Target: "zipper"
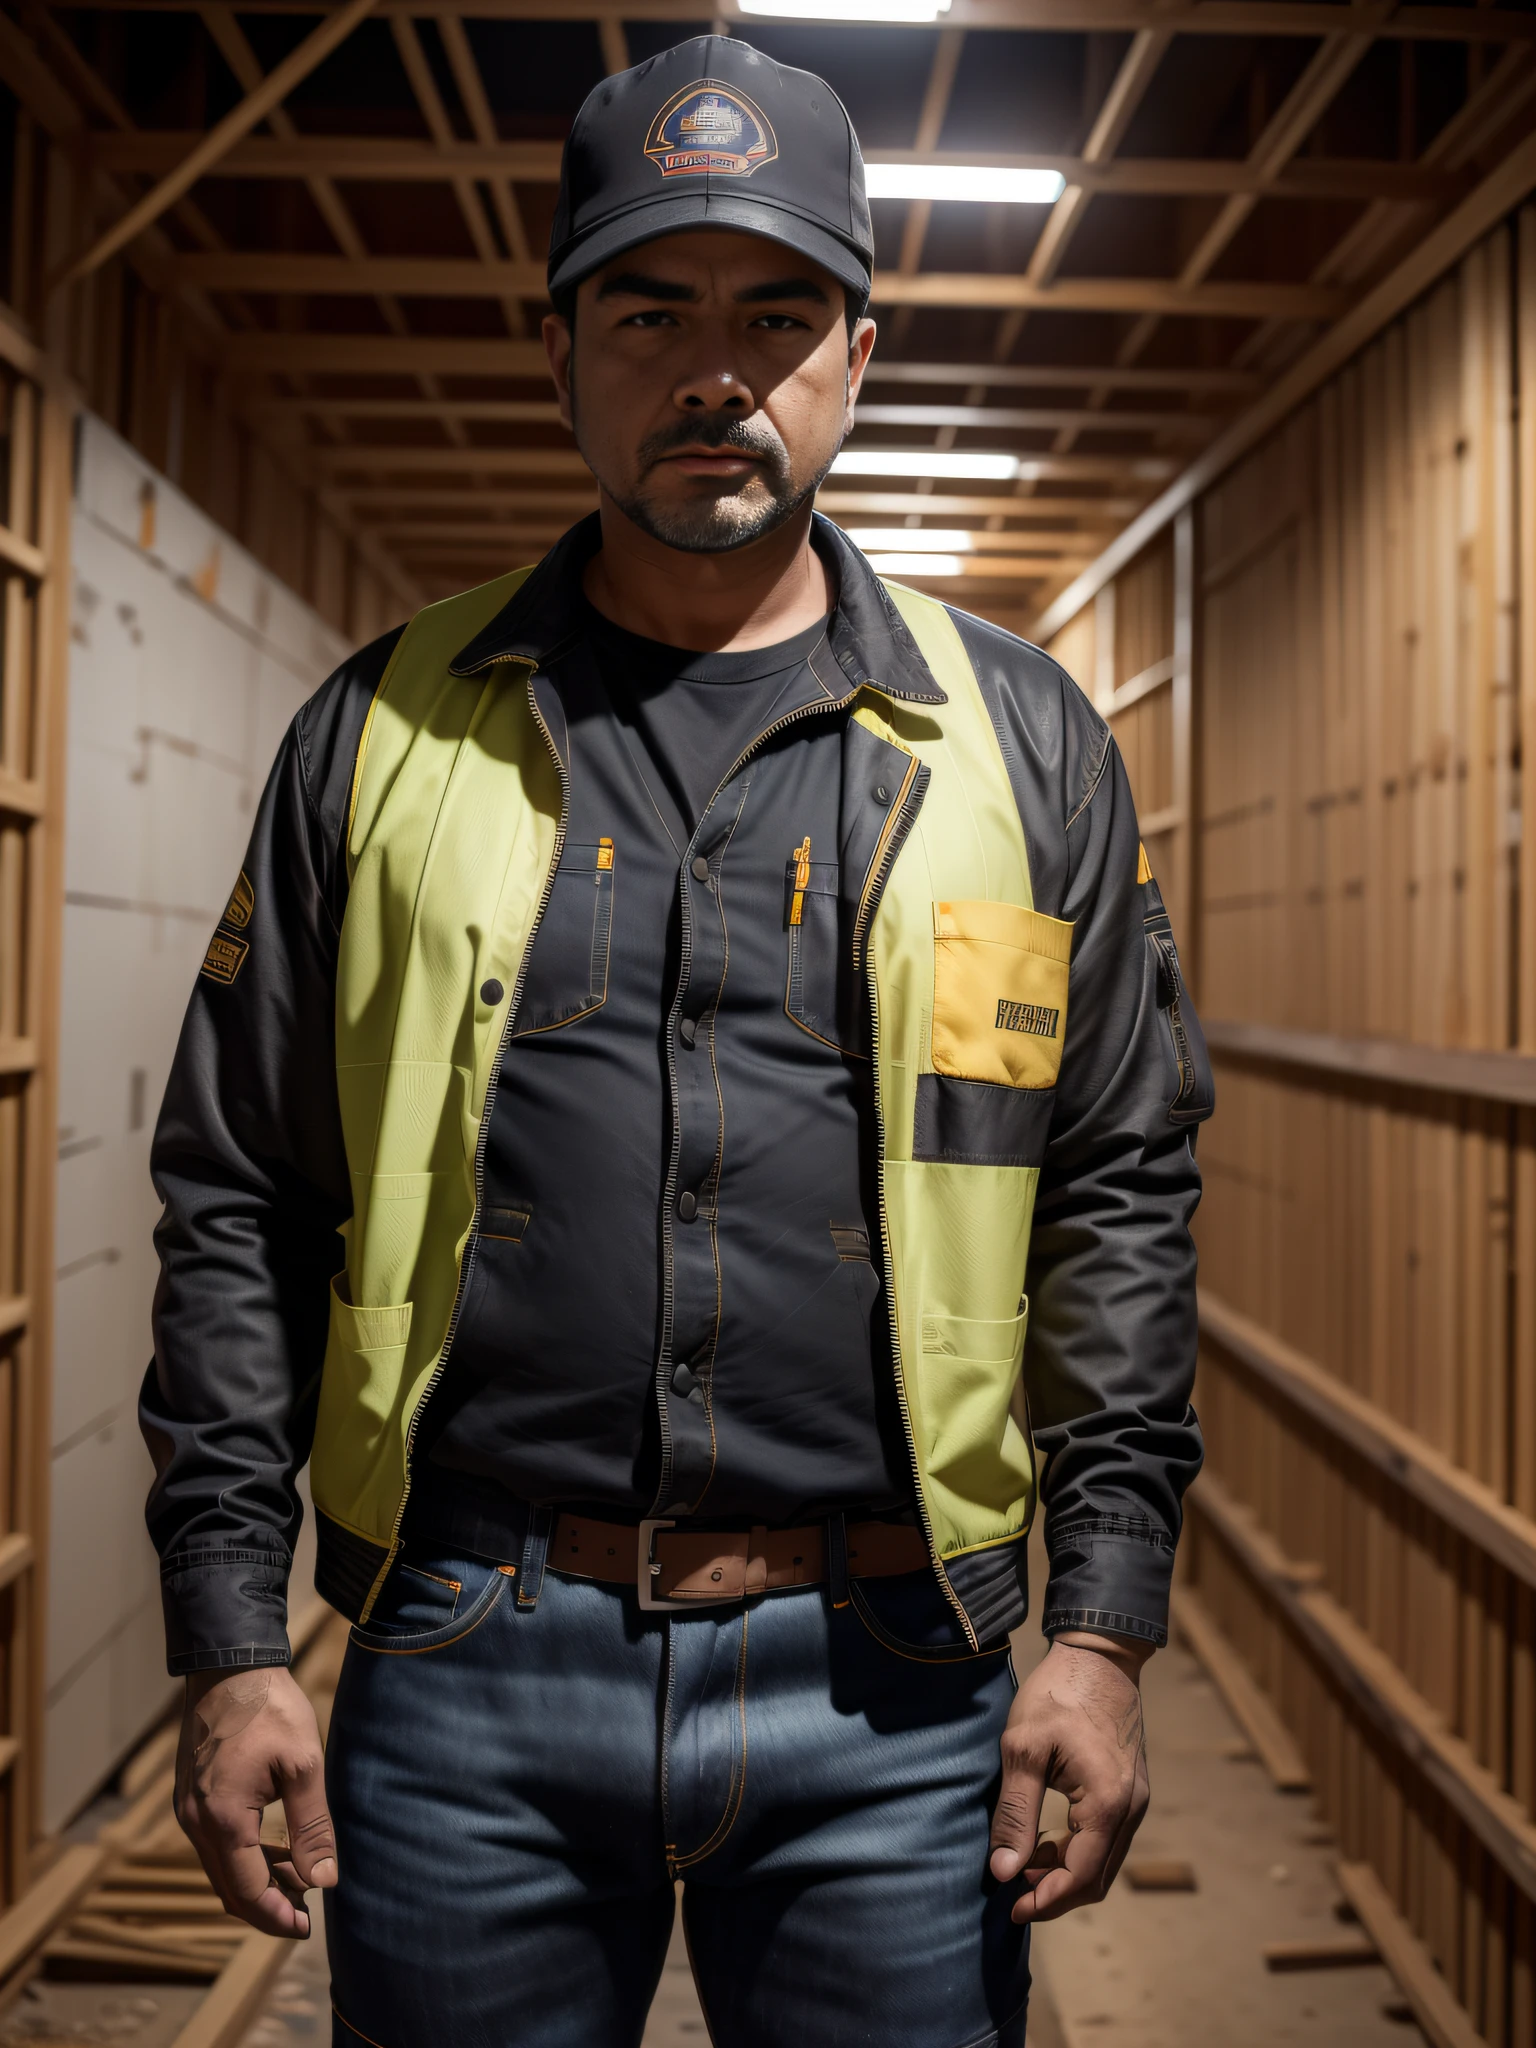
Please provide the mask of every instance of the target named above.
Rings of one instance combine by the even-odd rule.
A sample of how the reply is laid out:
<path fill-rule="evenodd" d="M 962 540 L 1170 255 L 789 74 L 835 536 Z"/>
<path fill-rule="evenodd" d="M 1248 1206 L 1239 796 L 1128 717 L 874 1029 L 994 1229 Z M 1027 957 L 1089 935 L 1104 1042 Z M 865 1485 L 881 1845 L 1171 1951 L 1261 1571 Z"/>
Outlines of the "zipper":
<path fill-rule="evenodd" d="M 387 1556 L 360 1615 L 360 1623 L 366 1622 L 384 1579 L 400 1551 L 400 1533 L 411 1489 L 411 1464 L 420 1420 L 442 1379 L 458 1325 L 479 1239 L 478 1229 L 484 1188 L 484 1158 L 501 1066 L 522 993 L 534 941 L 551 896 L 565 842 L 570 810 L 570 776 L 534 696 L 533 679 L 539 665 L 527 657 L 511 656 L 528 668 L 527 685 L 529 707 L 556 767 L 561 789 L 561 807 L 553 853 L 541 895 L 524 946 L 488 1085 L 478 1131 L 474 1166 L 471 1232 L 461 1264 L 456 1295 L 438 1360 L 410 1418 L 405 1445 L 405 1484 L 393 1524 Z"/>
<path fill-rule="evenodd" d="M 919 807 L 927 773 L 914 755 L 876 849 L 855 922 L 855 960 L 864 966 L 869 997 L 871 1024 L 871 1061 L 877 1149 L 877 1193 L 881 1234 L 881 1255 L 898 1403 L 910 1461 L 917 1514 L 935 1575 L 973 1650 L 981 1648 L 976 1632 L 942 1565 L 924 1497 L 913 1428 L 904 1379 L 887 1215 L 886 1135 L 881 1098 L 879 1066 L 879 1007 L 875 973 L 867 951 L 868 933 L 883 890 Z"/>

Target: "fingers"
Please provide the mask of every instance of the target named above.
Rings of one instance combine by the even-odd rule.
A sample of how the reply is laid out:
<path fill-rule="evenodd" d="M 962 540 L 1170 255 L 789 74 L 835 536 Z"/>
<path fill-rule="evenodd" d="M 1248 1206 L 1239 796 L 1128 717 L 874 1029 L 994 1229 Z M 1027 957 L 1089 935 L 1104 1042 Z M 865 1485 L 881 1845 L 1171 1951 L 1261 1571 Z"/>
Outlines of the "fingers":
<path fill-rule="evenodd" d="M 1082 1905 L 1104 1899 L 1123 1862 L 1147 1804 L 1146 1779 L 1141 1775 L 1109 1796 L 1084 1792 L 1069 1803 L 1070 1829 L 1063 1845 L 1059 1837 L 1042 1845 L 1027 1872 L 1033 1887 L 1015 1903 L 1011 1916 L 1017 1924 L 1048 1921 L 1060 1917 Z"/>
<path fill-rule="evenodd" d="M 1016 1878 L 1034 1849 L 1046 1784 L 1046 1762 L 1009 1733 L 1004 1736 L 1002 1751 L 1003 1779 L 993 1816 L 989 1868 L 994 1878 L 1005 1883 Z"/>
<path fill-rule="evenodd" d="M 309 1915 L 297 1883 L 290 1890 L 278 1881 L 259 1838 L 262 1815 L 260 1807 L 234 1807 L 213 1800 L 202 1802 L 195 1829 L 188 1828 L 206 1872 L 229 1914 L 264 1932 L 292 1939 L 307 1939 L 310 1931 Z"/>
<path fill-rule="evenodd" d="M 288 1831 L 291 1863 L 302 1887 L 327 1889 L 337 1884 L 338 1872 L 334 1832 L 324 1792 L 323 1770 L 318 1761 L 284 1784 L 282 1796 Z"/>

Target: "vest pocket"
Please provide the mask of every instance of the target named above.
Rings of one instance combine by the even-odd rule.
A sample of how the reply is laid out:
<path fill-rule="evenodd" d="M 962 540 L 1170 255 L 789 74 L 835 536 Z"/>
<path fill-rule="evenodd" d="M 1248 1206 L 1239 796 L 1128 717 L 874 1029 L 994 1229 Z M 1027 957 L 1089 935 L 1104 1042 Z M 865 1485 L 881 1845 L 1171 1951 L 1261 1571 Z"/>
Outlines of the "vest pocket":
<path fill-rule="evenodd" d="M 1022 1089 L 1051 1089 L 1058 1077 L 1065 1032 L 1073 926 L 1017 905 L 997 902 L 938 902 L 933 906 L 935 958 L 932 1071 L 959 1079 Z"/>
<path fill-rule="evenodd" d="M 566 844 L 553 881 L 550 896 L 533 942 L 513 1036 L 518 1037 L 562 1027 L 598 1009 L 606 1002 L 613 909 L 615 851 L 611 841 L 603 840 L 593 845 Z"/>
<path fill-rule="evenodd" d="M 928 1475 L 958 1497 L 1000 1513 L 1028 1495 L 1033 1485 L 1033 1456 L 1030 1442 L 1019 1426 L 1015 1414 L 1027 1323 L 1027 1311 L 999 1320 L 965 1318 L 925 1312 L 921 1319 L 921 1369 L 924 1386 L 923 1412 L 932 1419 L 925 1462 Z"/>
<path fill-rule="evenodd" d="M 331 1281 L 329 1330 L 315 1429 L 315 1503 L 349 1527 L 356 1518 L 355 1502 L 361 1497 L 398 1403 L 413 1309 L 412 1303 L 366 1308 L 356 1307 L 346 1299 L 347 1276 L 344 1271 Z"/>

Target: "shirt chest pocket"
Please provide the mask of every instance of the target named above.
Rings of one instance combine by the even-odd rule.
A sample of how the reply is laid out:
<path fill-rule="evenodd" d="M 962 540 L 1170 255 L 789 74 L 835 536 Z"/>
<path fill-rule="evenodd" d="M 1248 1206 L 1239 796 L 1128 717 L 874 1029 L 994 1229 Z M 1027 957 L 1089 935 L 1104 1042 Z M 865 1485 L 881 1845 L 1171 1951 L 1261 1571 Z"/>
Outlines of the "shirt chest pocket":
<path fill-rule="evenodd" d="M 807 842 L 785 865 L 785 922 L 787 933 L 786 1013 L 801 1029 L 841 1051 L 857 1051 L 850 912 L 840 899 L 840 869 L 836 863 L 810 860 Z"/>
<path fill-rule="evenodd" d="M 514 1035 L 520 1037 L 563 1027 L 601 1007 L 606 1002 L 615 877 L 615 850 L 611 838 L 590 845 L 566 844 L 533 942 Z"/>
<path fill-rule="evenodd" d="M 932 1024 L 932 1067 L 935 1074 L 1018 1089 L 1051 1089 L 1057 1084 L 1066 1026 L 1073 925 L 1007 902 L 951 901 L 934 904 L 935 979 Z"/>

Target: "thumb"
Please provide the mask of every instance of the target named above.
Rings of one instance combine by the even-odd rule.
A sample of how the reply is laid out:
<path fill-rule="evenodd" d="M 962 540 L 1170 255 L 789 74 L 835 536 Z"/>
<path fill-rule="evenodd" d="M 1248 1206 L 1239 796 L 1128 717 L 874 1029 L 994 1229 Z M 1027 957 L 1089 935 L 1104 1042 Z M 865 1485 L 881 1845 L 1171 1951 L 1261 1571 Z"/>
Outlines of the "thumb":
<path fill-rule="evenodd" d="M 1035 1844 L 1046 1786 L 1044 1759 L 1037 1761 L 1011 1746 L 1005 1738 L 1002 1755 L 1003 1772 L 1002 1785 L 993 1815 L 989 1866 L 992 1876 L 1000 1882 L 1010 1882 L 1023 1870 Z"/>
<path fill-rule="evenodd" d="M 289 1839 L 289 1858 L 303 1887 L 331 1888 L 338 1882 L 338 1867 L 333 1824 L 324 1793 L 323 1768 L 314 1765 L 284 1784 L 282 1798 Z"/>

